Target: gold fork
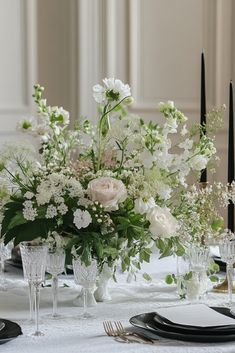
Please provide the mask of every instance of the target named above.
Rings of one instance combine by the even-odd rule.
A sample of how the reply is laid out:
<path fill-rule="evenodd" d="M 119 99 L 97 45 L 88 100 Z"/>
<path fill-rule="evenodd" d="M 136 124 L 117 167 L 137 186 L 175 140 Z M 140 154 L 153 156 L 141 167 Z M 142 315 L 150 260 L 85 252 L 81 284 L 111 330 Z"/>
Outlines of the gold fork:
<path fill-rule="evenodd" d="M 136 343 L 155 343 L 155 341 L 142 335 L 141 334 L 125 330 L 121 322 L 119 321 L 114 321 L 115 329 L 111 321 L 106 321 L 102 323 L 105 331 L 108 336 L 116 337 L 120 338 L 126 342 L 131 343 L 129 342 Z"/>

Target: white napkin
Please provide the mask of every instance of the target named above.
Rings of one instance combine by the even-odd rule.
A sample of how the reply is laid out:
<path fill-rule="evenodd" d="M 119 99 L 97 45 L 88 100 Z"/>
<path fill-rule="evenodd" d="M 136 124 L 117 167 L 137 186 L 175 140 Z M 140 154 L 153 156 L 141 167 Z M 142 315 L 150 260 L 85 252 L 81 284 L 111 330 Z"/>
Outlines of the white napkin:
<path fill-rule="evenodd" d="M 156 309 L 156 313 L 174 323 L 184 325 L 204 327 L 217 326 L 231 325 L 235 325 L 235 319 L 226 316 L 217 312 L 204 304 L 193 304 L 189 305 L 184 305 L 162 308 Z"/>
<path fill-rule="evenodd" d="M 220 257 L 220 255 L 219 246 L 210 246 L 210 252 L 211 256 Z"/>

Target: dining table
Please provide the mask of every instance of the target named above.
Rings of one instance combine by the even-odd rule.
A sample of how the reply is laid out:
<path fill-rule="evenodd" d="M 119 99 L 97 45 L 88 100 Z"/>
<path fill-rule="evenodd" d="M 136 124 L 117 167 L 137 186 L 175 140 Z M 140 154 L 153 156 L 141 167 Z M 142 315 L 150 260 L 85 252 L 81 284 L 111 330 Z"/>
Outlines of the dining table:
<path fill-rule="evenodd" d="M 104 321 L 120 321 L 125 328 L 131 328 L 129 321 L 131 317 L 143 313 L 154 312 L 160 307 L 175 305 L 190 304 L 187 300 L 179 298 L 175 284 L 168 285 L 165 281 L 166 274 L 176 273 L 176 259 L 172 257 L 160 259 L 158 254 L 154 254 L 149 264 L 144 264 L 142 270 L 134 276 L 129 276 L 117 268 L 117 281 L 110 280 L 109 286 L 111 301 L 101 302 L 88 309 L 95 316 L 86 320 L 78 318 L 84 308 L 78 306 L 77 297 L 82 289 L 74 283 L 73 274 L 59 276 L 59 302 L 58 309 L 60 316 L 52 319 L 52 300 L 50 280 L 47 280 L 40 294 L 40 330 L 45 334 L 39 337 L 33 336 L 34 325 L 29 319 L 28 287 L 23 278 L 23 272 L 21 268 L 17 267 L 10 261 L 6 265 L 6 273 L 7 289 L 0 291 L 0 318 L 11 320 L 17 323 L 21 326 L 23 334 L 5 344 L 0 345 L 0 352 L 9 353 L 99 353 L 145 352 L 174 353 L 235 353 L 235 342 L 218 343 L 214 342 L 206 343 L 183 341 L 161 337 L 152 344 L 118 342 L 114 337 L 107 336 L 103 327 Z M 225 306 L 227 298 L 226 294 L 216 293 L 209 291 L 204 301 L 208 306 Z M 152 279 L 147 282 L 143 277 L 143 273 L 149 273 Z"/>

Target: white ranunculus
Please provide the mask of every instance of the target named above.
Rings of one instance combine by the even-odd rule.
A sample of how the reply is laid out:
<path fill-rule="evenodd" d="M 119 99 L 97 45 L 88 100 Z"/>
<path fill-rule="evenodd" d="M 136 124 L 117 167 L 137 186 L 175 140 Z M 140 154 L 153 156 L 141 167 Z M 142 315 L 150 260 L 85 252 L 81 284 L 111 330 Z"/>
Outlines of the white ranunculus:
<path fill-rule="evenodd" d="M 170 238 L 170 237 L 175 235 L 177 231 L 178 227 L 178 223 L 176 219 L 175 219 L 167 208 L 162 208 L 157 205 L 149 211 L 146 218 L 150 221 L 150 225 L 149 229 L 154 239 L 158 238 Z"/>
<path fill-rule="evenodd" d="M 155 207 L 155 201 L 153 197 L 150 197 L 146 202 L 141 198 L 136 199 L 134 203 L 135 205 L 134 209 L 136 213 L 143 214 L 144 214 L 150 211 L 151 208 Z"/>
<path fill-rule="evenodd" d="M 92 201 L 98 201 L 107 210 L 117 210 L 119 203 L 124 201 L 127 197 L 127 191 L 125 186 L 123 182 L 114 178 L 110 177 L 101 177 L 91 181 L 88 185 L 87 191 Z"/>
<path fill-rule="evenodd" d="M 201 171 L 201 170 L 205 169 L 208 161 L 207 157 L 201 155 L 197 155 L 195 156 L 190 160 L 190 164 L 191 168 L 197 171 Z"/>

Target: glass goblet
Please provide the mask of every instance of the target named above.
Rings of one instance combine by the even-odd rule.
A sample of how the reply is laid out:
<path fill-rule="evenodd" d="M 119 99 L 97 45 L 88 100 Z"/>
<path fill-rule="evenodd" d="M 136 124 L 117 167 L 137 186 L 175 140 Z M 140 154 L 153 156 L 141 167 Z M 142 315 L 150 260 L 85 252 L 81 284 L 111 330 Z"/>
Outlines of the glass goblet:
<path fill-rule="evenodd" d="M 232 298 L 233 280 L 234 272 L 233 265 L 235 262 L 235 242 L 233 241 L 227 241 L 219 244 L 220 255 L 222 260 L 226 263 L 226 272 L 228 284 L 228 305 L 230 309 L 232 306 Z"/>
<path fill-rule="evenodd" d="M 97 264 L 96 260 L 91 260 L 91 261 L 90 265 L 86 266 L 82 263 L 80 259 L 73 259 L 73 265 L 74 277 L 75 283 L 82 286 L 83 288 L 83 314 L 79 317 L 82 319 L 92 318 L 94 316 L 88 312 L 87 305 L 87 295 L 90 289 L 91 291 L 94 286 L 96 281 L 97 273 Z"/>
<path fill-rule="evenodd" d="M 29 282 L 31 284 L 34 291 L 35 316 L 35 329 L 34 336 L 40 336 L 44 334 L 39 331 L 39 299 L 40 289 L 41 285 L 44 280 L 45 276 L 46 263 L 47 255 L 48 248 L 46 244 L 42 244 L 42 243 L 34 245 L 34 244 L 27 242 L 22 242 L 20 245 L 24 274 L 24 276 Z"/>
<path fill-rule="evenodd" d="M 14 243 L 10 242 L 6 245 L 2 242 L 0 244 L 0 290 L 4 290 L 3 291 L 7 290 L 7 284 L 5 276 L 5 262 L 6 260 L 11 258 L 11 253 L 13 248 L 13 244 Z"/>
<path fill-rule="evenodd" d="M 46 269 L 48 273 L 52 275 L 52 288 L 53 302 L 53 306 L 52 317 L 56 318 L 60 316 L 57 311 L 58 303 L 58 275 L 64 272 L 65 262 L 65 253 L 64 249 L 60 248 L 56 248 L 54 249 L 50 249 L 48 250 L 47 259 L 47 264 Z"/>

